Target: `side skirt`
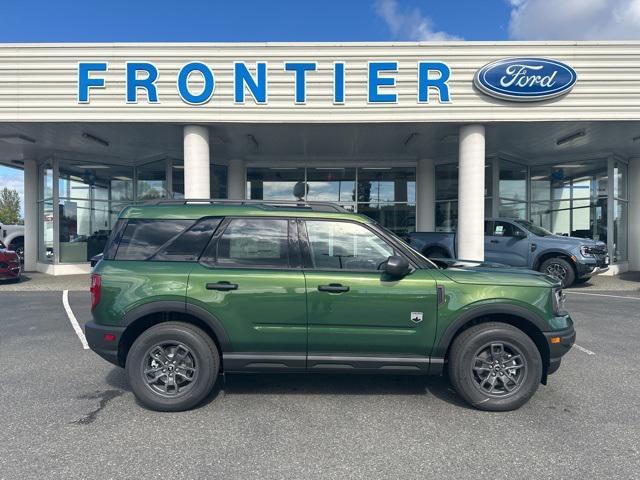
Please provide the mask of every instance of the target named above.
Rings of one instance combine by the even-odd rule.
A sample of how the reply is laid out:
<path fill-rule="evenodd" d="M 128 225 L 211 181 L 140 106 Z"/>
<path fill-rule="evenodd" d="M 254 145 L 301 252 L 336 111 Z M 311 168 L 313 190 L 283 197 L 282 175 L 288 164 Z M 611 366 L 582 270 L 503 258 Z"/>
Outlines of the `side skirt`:
<path fill-rule="evenodd" d="M 362 356 L 323 354 L 306 355 L 302 353 L 242 353 L 230 352 L 223 354 L 223 367 L 225 372 L 232 373 L 279 372 L 311 372 L 376 373 L 435 375 L 443 374 L 444 359 L 419 356 L 394 357 L 388 356 Z"/>

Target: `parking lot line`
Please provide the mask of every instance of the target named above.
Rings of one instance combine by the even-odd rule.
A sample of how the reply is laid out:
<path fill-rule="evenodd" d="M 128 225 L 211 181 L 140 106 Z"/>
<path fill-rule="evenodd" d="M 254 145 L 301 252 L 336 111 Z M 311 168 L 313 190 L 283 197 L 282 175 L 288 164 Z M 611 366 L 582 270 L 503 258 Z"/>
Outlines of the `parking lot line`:
<path fill-rule="evenodd" d="M 577 349 L 588 355 L 596 355 L 595 352 L 594 352 L 583 347 L 579 345 L 574 343 L 575 344 L 573 346 Z"/>
<path fill-rule="evenodd" d="M 68 297 L 68 290 L 64 290 L 62 297 L 62 302 L 70 322 L 83 347 L 85 350 L 89 348 L 86 338 L 69 304 Z"/>
<path fill-rule="evenodd" d="M 580 295 L 597 296 L 615 298 L 617 298 L 635 300 L 640 300 L 640 297 L 636 297 L 617 295 L 601 294 L 593 293 L 579 292 L 569 291 L 565 291 L 565 293 L 570 294 Z"/>

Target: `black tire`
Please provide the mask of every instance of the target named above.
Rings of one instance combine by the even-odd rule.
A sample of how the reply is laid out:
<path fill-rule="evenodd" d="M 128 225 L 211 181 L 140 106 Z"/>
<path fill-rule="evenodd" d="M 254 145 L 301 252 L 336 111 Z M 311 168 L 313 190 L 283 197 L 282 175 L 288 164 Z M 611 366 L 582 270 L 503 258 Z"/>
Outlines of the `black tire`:
<path fill-rule="evenodd" d="M 543 369 L 540 353 L 531 338 L 522 331 L 508 324 L 492 322 L 476 325 L 461 333 L 455 340 L 451 348 L 448 361 L 448 373 L 454 388 L 465 401 L 476 408 L 489 411 L 508 411 L 520 408 L 534 395 L 541 381 Z M 494 346 L 502 344 L 504 355 L 499 367 L 495 363 L 492 356 L 482 357 L 488 348 L 493 353 Z M 484 358 L 478 362 L 475 358 Z M 516 355 L 520 355 L 520 359 L 516 359 Z M 493 370 L 486 367 L 491 366 Z"/>
<path fill-rule="evenodd" d="M 584 277 L 582 278 L 575 278 L 574 283 L 574 285 L 577 285 L 584 284 L 590 281 L 591 279 L 591 277 Z"/>
<path fill-rule="evenodd" d="M 560 257 L 554 257 L 544 261 L 541 265 L 539 271 L 562 281 L 562 287 L 565 288 L 570 286 L 574 283 L 576 275 L 572 265 L 566 260 Z"/>
<path fill-rule="evenodd" d="M 154 326 L 145 331 L 136 339 L 128 353 L 125 367 L 130 387 L 140 403 L 152 410 L 171 412 L 188 410 L 200 404 L 210 393 L 217 379 L 220 367 L 220 359 L 218 350 L 215 344 L 207 334 L 195 326 L 178 322 L 166 322 Z M 153 383 L 144 379 L 157 379 Z M 145 375 L 145 370 L 151 371 Z"/>

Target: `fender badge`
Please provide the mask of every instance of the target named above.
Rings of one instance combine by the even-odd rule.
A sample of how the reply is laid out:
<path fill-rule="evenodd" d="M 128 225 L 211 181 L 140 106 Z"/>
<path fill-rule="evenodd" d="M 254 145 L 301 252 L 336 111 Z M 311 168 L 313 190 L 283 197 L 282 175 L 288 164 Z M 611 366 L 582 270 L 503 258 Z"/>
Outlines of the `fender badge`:
<path fill-rule="evenodd" d="M 411 321 L 415 323 L 420 323 L 423 319 L 423 312 L 411 312 L 410 317 Z"/>

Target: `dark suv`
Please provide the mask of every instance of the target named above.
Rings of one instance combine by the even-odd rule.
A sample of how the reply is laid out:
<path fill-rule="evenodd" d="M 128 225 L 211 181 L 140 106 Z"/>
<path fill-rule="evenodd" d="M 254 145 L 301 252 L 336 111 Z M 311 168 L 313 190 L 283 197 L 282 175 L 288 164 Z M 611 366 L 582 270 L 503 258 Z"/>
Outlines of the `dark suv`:
<path fill-rule="evenodd" d="M 93 321 L 85 326 L 90 347 L 108 361 L 125 368 L 131 388 L 141 403 L 155 410 L 176 411 L 195 407 L 210 393 L 220 372 L 361 372 L 441 375 L 445 369 L 459 394 L 472 405 L 485 410 L 510 410 L 522 406 L 560 365 L 561 357 L 571 349 L 575 336 L 572 320 L 563 309 L 563 296 L 558 280 L 536 272 L 454 263 L 441 269 L 371 219 L 325 204 L 290 206 L 212 201 L 207 203 L 163 202 L 151 206 L 127 207 L 121 214 L 91 279 Z"/>

